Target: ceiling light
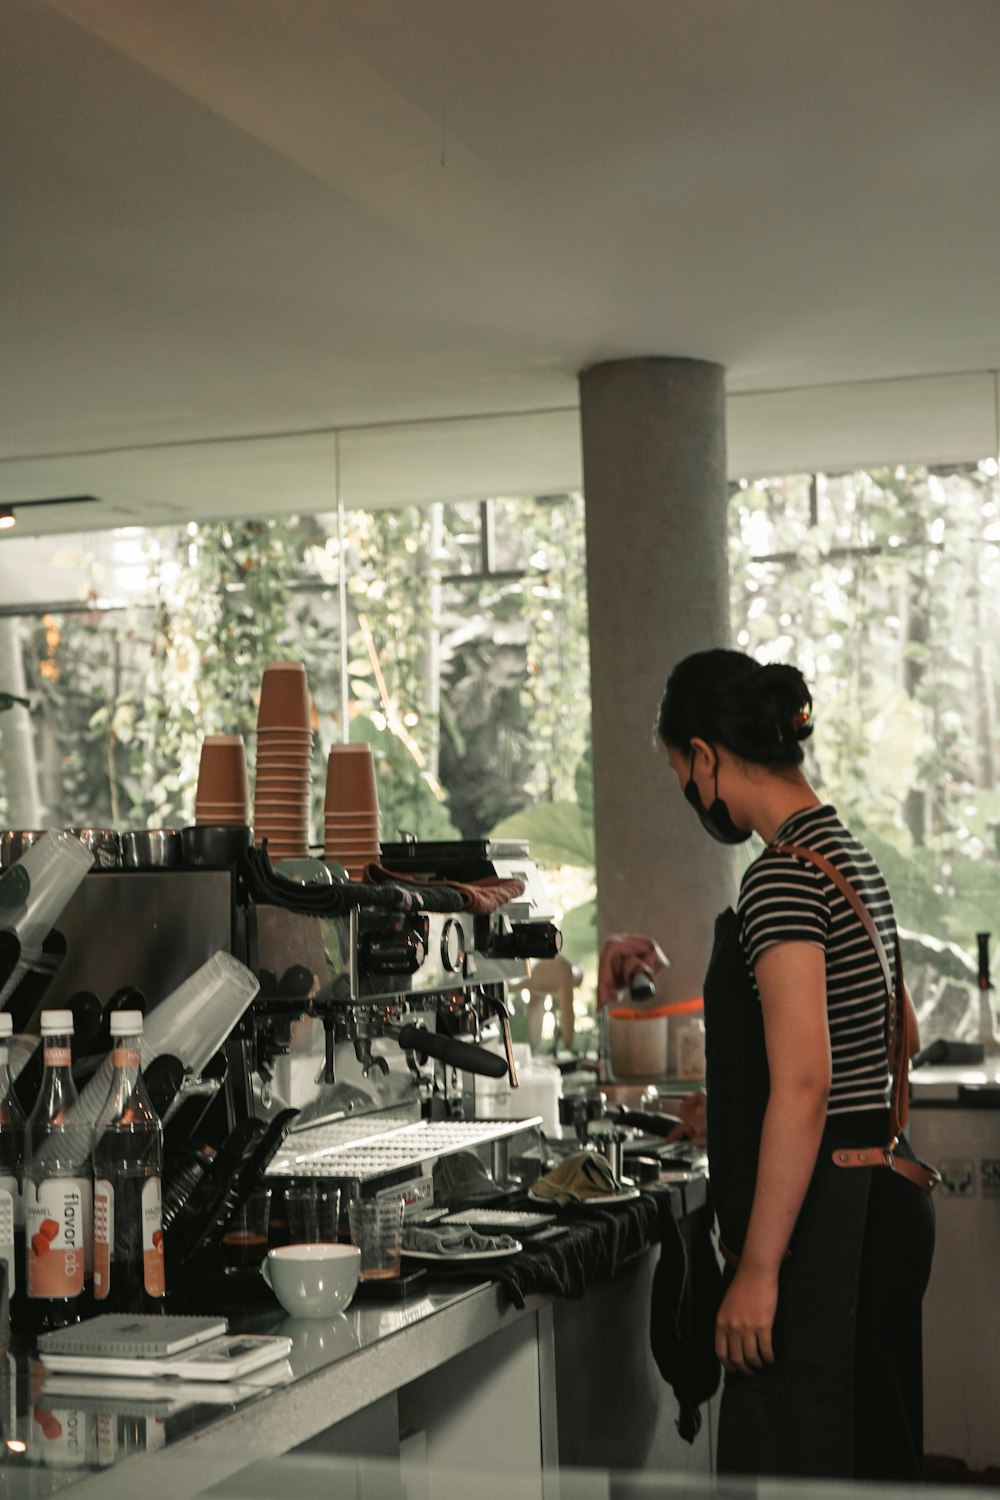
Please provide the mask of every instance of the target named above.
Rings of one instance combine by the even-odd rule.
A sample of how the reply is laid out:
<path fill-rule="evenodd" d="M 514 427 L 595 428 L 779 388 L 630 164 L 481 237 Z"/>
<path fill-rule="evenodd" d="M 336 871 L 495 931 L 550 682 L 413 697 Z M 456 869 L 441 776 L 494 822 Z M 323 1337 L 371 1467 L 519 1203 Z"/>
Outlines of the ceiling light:
<path fill-rule="evenodd" d="M 13 508 L 3 505 L 0 509 L 0 530 L 8 530 L 12 528 L 16 525 L 16 518 Z"/>

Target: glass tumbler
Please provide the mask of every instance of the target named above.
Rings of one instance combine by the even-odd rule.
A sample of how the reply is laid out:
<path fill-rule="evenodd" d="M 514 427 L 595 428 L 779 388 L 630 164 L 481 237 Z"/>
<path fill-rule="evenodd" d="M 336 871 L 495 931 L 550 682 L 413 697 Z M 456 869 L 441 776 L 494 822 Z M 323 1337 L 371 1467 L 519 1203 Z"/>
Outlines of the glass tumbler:
<path fill-rule="evenodd" d="M 337 1188 L 329 1188 L 316 1182 L 290 1185 L 284 1192 L 290 1240 L 291 1244 L 334 1243 L 338 1240 L 340 1193 Z"/>
<path fill-rule="evenodd" d="M 360 1271 L 361 1281 L 397 1278 L 400 1272 L 403 1214 L 404 1208 L 402 1199 L 397 1196 L 383 1199 L 352 1199 L 348 1210 L 351 1239 L 361 1252 Z"/>

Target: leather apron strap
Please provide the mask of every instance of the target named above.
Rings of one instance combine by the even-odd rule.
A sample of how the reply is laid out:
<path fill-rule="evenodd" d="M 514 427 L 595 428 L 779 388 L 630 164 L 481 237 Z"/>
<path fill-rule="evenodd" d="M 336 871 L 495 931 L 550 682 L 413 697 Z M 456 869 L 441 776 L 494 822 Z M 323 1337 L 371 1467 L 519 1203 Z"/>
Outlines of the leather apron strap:
<path fill-rule="evenodd" d="M 896 978 L 895 983 L 883 942 L 873 919 L 856 889 L 830 860 L 815 851 L 801 846 L 775 845 L 776 851 L 798 857 L 816 866 L 837 886 L 860 920 L 873 946 L 881 967 L 887 994 L 886 1046 L 891 1076 L 889 1116 L 890 1140 L 886 1146 L 838 1150 L 833 1153 L 834 1164 L 842 1167 L 883 1166 L 895 1171 L 929 1192 L 940 1180 L 940 1175 L 930 1166 L 895 1155 L 895 1148 L 909 1115 L 908 1091 L 907 1014 L 901 951 L 897 932 L 895 939 Z"/>

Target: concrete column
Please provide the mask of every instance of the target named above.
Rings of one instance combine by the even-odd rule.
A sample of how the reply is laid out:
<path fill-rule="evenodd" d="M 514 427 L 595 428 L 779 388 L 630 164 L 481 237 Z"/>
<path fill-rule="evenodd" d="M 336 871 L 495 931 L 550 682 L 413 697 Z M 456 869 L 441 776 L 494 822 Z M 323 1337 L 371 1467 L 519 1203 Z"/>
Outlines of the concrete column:
<path fill-rule="evenodd" d="M 655 937 L 672 963 L 657 992 L 672 1000 L 700 994 L 717 912 L 735 899 L 736 867 L 733 851 L 711 840 L 678 790 L 668 760 L 654 742 L 655 718 L 668 671 L 690 652 L 729 644 L 724 372 L 718 364 L 681 358 L 644 357 L 597 364 L 581 373 L 580 386 L 587 544 L 599 936 L 623 930 Z"/>
<path fill-rule="evenodd" d="M 29 711 L 20 705 L 14 707 L 0 715 L 0 749 L 4 754 L 5 779 L 9 827 L 31 829 L 43 826 L 32 725 Z M 20 698 L 27 694 L 21 643 L 16 620 L 4 616 L 0 621 L 0 688 Z"/>

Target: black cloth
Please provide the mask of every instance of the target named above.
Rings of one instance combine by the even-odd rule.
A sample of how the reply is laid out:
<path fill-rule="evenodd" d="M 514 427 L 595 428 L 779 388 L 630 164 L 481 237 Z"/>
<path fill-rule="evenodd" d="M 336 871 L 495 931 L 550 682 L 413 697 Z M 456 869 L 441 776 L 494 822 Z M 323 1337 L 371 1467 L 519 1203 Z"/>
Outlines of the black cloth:
<path fill-rule="evenodd" d="M 920 1301 L 933 1249 L 933 1206 L 927 1193 L 882 1168 L 839 1170 L 830 1151 L 843 1140 L 828 1124 L 779 1280 L 778 1307 L 773 1332 L 775 1363 L 749 1376 L 727 1375 L 721 1404 L 717 1462 L 720 1473 L 834 1478 L 869 1477 L 903 1480 L 920 1478 Z M 753 1201 L 761 1127 L 770 1089 L 762 1017 L 731 910 L 717 921 L 715 946 L 704 986 L 710 1175 L 722 1241 L 734 1253 L 741 1251 Z M 735 1274 L 727 1267 L 724 1287 Z"/>
<path fill-rule="evenodd" d="M 237 868 L 238 875 L 245 883 L 247 894 L 257 903 L 277 906 L 316 916 L 337 917 L 356 909 L 381 910 L 399 912 L 462 912 L 465 908 L 465 899 L 461 892 L 445 885 L 426 887 L 350 882 L 305 885 L 274 869 L 265 849 L 250 847 L 242 855 Z"/>
<path fill-rule="evenodd" d="M 651 1196 L 642 1193 L 637 1200 L 612 1207 L 591 1206 L 585 1209 L 568 1208 L 559 1211 L 559 1222 L 565 1231 L 556 1238 L 540 1240 L 527 1239 L 522 1253 L 490 1266 L 490 1274 L 498 1280 L 513 1303 L 523 1309 L 527 1295 L 545 1294 L 571 1298 L 581 1298 L 592 1282 L 611 1276 L 620 1265 L 650 1246 L 657 1234 L 659 1215 L 657 1204 Z"/>
<path fill-rule="evenodd" d="M 720 1267 L 712 1240 L 714 1213 L 710 1202 L 676 1219 L 673 1214 L 669 1195 L 661 1194 L 659 1217 L 660 1254 L 652 1282 L 650 1312 L 650 1348 L 662 1376 L 671 1386 L 678 1403 L 677 1430 L 683 1440 L 692 1443 L 701 1427 L 700 1405 L 716 1393 L 722 1369 L 714 1350 L 714 1324 L 721 1293 Z"/>
<path fill-rule="evenodd" d="M 341 916 L 362 906 L 379 906 L 386 910 L 405 911 L 412 909 L 411 899 L 400 888 L 387 886 L 371 890 L 372 900 L 362 900 L 369 892 L 369 888 L 357 883 L 303 884 L 274 869 L 265 848 L 248 847 L 242 854 L 237 866 L 237 876 L 245 885 L 247 894 L 256 903 L 276 906 L 315 916 Z"/>

